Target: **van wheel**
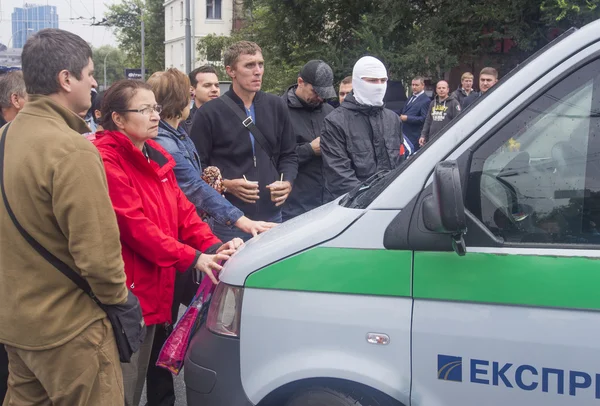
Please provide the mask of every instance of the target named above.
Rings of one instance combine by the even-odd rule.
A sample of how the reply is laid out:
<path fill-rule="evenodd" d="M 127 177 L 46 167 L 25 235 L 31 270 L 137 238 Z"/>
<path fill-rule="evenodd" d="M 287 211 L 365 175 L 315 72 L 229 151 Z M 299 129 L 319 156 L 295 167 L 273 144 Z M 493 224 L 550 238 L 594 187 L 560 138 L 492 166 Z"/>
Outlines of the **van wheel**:
<path fill-rule="evenodd" d="M 314 387 L 302 391 L 292 396 L 285 405 L 288 406 L 376 406 L 380 404 L 370 397 L 361 396 L 357 396 L 353 394 L 349 394 L 325 387 Z"/>

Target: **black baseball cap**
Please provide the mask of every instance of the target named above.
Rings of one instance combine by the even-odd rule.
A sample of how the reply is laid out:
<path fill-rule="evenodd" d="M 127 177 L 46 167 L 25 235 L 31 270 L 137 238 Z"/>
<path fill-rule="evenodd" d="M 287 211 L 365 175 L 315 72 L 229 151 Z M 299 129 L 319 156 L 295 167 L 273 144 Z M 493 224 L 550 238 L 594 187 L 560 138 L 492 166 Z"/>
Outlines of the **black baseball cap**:
<path fill-rule="evenodd" d="M 311 60 L 303 66 L 299 76 L 306 82 L 312 85 L 316 93 L 323 99 L 337 98 L 337 95 L 333 85 L 334 79 L 332 70 L 328 64 L 321 60 Z"/>

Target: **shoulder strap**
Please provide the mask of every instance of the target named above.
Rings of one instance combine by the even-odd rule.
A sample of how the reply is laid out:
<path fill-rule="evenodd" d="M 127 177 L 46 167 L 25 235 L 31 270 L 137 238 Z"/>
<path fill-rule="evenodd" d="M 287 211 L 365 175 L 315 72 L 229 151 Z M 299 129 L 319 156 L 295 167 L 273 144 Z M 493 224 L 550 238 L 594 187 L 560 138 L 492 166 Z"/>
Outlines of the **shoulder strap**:
<path fill-rule="evenodd" d="M 94 300 L 98 305 L 103 306 L 96 297 L 87 281 L 81 276 L 74 271 L 66 264 L 51 253 L 46 249 L 23 228 L 16 218 L 8 202 L 5 190 L 4 181 L 4 166 L 5 146 L 7 134 L 10 123 L 6 125 L 0 140 L 0 185 L 3 201 L 9 216 L 15 226 L 26 241 L 45 259 L 74 283 Z"/>
<path fill-rule="evenodd" d="M 226 94 L 225 94 L 219 98 L 238 116 L 241 121 L 241 124 L 250 131 L 263 150 L 265 151 L 273 163 L 274 166 L 276 167 L 273 156 L 273 152 L 271 146 L 260 130 L 255 124 L 250 116 L 246 116 L 246 114 L 242 111 L 234 100 Z"/>

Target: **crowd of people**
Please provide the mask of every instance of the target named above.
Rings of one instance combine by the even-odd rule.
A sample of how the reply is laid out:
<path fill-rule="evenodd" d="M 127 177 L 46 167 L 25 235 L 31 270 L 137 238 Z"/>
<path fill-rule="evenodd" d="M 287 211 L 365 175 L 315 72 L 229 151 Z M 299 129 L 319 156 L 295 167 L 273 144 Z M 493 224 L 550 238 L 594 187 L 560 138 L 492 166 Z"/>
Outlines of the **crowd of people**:
<path fill-rule="evenodd" d="M 154 365 L 177 317 L 180 306 L 189 304 L 203 276 L 215 282 L 224 262 L 248 239 L 347 193 L 375 173 L 396 168 L 498 81 L 496 70 L 486 67 L 479 76 L 480 92 L 473 90 L 473 74 L 463 74 L 460 88 L 451 94 L 446 80 L 437 83 L 434 101 L 425 94 L 425 78 L 415 77 L 411 82 L 412 92 L 400 115 L 384 107 L 388 73 L 383 63 L 372 55 L 359 59 L 336 93 L 332 68 L 322 60 L 308 61 L 299 72 L 297 81 L 281 97 L 261 91 L 265 63 L 260 46 L 245 40 L 231 45 L 224 53 L 224 65 L 232 83 L 229 91 L 221 96 L 216 69 L 204 65 L 187 75 L 174 68 L 155 73 L 146 81 L 121 80 L 98 94 L 89 44 L 72 33 L 48 28 L 30 36 L 22 52 L 22 72 L 11 72 L 0 77 L 0 105 L 6 125 L 2 128 L 2 157 L 3 207 L 0 214 L 0 344 L 0 398 L 4 406 L 30 404 L 83 405 L 138 405 L 147 382 L 147 405 L 174 405 L 175 395 L 171 373 Z M 111 325 L 97 303 L 63 275 L 17 232 L 17 221 L 36 242 L 87 280 L 99 302 L 108 305 L 124 303 L 129 289 L 139 300 L 148 334 L 129 363 L 120 363 Z M 335 108 L 326 101 L 338 97 L 341 106 Z"/>

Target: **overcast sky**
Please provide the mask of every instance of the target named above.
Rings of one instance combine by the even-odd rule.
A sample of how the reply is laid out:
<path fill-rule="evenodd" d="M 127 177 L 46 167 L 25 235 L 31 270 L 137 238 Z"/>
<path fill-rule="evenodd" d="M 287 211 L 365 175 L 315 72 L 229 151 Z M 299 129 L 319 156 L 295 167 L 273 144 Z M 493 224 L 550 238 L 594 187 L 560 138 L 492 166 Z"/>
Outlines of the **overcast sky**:
<path fill-rule="evenodd" d="M 75 33 L 79 35 L 95 47 L 106 45 L 111 45 L 116 46 L 116 41 L 112 29 L 98 26 L 90 26 L 93 16 L 98 22 L 102 19 L 107 9 L 106 5 L 108 5 L 120 2 L 120 0 L 32 0 L 28 1 L 18 0 L 0 0 L 0 42 L 6 44 L 10 39 L 12 47 L 12 28 L 11 17 L 15 7 L 22 7 L 25 3 L 56 6 L 59 20 L 59 28 Z"/>

